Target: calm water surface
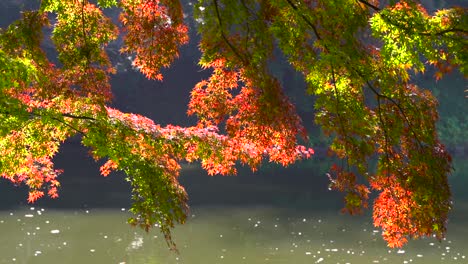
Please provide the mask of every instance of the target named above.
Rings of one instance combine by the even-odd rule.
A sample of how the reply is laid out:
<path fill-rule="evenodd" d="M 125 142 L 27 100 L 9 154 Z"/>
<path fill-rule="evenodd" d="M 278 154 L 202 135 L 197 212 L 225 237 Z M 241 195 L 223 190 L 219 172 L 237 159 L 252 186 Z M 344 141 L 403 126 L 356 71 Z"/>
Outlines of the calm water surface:
<path fill-rule="evenodd" d="M 447 238 L 441 242 L 431 239 L 412 241 L 402 249 L 388 249 L 381 237 L 381 232 L 372 226 L 370 215 L 352 217 L 338 212 L 343 205 L 342 197 L 335 192 L 326 191 L 327 179 L 317 176 L 318 169 L 276 169 L 262 175 L 240 175 L 236 177 L 210 177 L 197 171 L 186 170 L 182 178 L 189 194 L 192 207 L 187 224 L 175 227 L 173 236 L 181 254 L 169 251 L 163 238 L 156 228 L 148 234 L 127 224 L 128 212 L 129 192 L 115 183 L 123 180 L 117 176 L 98 179 L 78 177 L 87 173 L 79 169 L 90 167 L 86 163 L 68 171 L 78 173 L 64 175 L 61 197 L 48 204 L 39 204 L 34 207 L 22 207 L 14 209 L 2 207 L 0 211 L 0 263 L 59 264 L 205 264 L 279 264 L 350 263 L 357 264 L 374 263 L 405 264 L 468 263 L 468 198 L 466 194 L 465 167 L 456 167 L 459 173 L 451 177 L 455 203 L 449 218 Z M 1 189 L 3 205 L 18 204 L 26 199 L 26 193 L 18 195 L 18 191 L 9 186 Z M 58 209 L 60 204 L 67 208 L 87 208 L 83 209 Z M 98 208 L 106 205 L 113 209 Z M 9 197 L 8 191 L 16 195 Z"/>
<path fill-rule="evenodd" d="M 468 263 L 468 231 L 465 226 L 468 206 L 460 206 L 449 226 L 449 232 L 446 239 L 440 243 L 434 239 L 425 239 L 411 242 L 404 249 L 388 249 L 382 240 L 379 232 L 369 222 L 370 216 L 352 217 L 333 212 L 315 212 L 297 211 L 289 209 L 257 207 L 252 208 L 200 207 L 192 208 L 192 214 L 187 224 L 175 228 L 174 237 L 180 251 L 179 255 L 169 251 L 159 231 L 155 230 L 147 234 L 126 224 L 127 214 L 125 209 L 54 210 L 34 207 L 0 212 L 0 263 L 117 263 L 152 263 L 159 264 L 184 263 L 188 264 L 213 263 L 235 264 L 240 263 L 254 264 L 259 263 L 389 263 Z"/>

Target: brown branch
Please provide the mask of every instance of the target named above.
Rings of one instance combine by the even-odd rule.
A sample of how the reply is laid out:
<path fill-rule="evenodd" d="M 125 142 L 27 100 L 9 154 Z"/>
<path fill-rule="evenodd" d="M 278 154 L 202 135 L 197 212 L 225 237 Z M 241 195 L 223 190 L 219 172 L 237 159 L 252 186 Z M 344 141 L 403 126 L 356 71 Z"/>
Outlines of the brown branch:
<path fill-rule="evenodd" d="M 76 119 L 94 120 L 96 120 L 95 118 L 86 116 L 79 116 L 67 113 L 62 113 L 61 115 L 65 117 L 68 117 Z"/>
<path fill-rule="evenodd" d="M 381 9 L 378 7 L 373 5 L 367 1 L 361 0 L 356 0 L 359 2 L 367 6 L 376 11 L 380 11 Z"/>

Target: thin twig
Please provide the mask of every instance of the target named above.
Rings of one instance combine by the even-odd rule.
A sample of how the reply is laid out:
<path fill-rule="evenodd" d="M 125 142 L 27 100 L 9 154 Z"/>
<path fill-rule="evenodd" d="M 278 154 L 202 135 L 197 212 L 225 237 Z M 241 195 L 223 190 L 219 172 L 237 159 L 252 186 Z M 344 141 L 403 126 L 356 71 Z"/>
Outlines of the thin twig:
<path fill-rule="evenodd" d="M 418 137 L 417 133 L 414 131 L 413 126 L 405 112 L 399 103 L 394 100 L 394 99 L 390 97 L 380 93 L 372 86 L 368 80 L 366 80 L 366 82 L 368 86 L 375 95 L 377 96 L 388 100 L 397 107 L 400 113 L 401 113 L 405 120 L 410 130 L 414 136 L 420 147 L 422 148 L 422 144 Z"/>
<path fill-rule="evenodd" d="M 312 29 L 315 35 L 318 40 L 321 40 L 321 38 L 316 27 L 315 26 L 303 13 L 299 12 L 299 11 L 298 7 L 291 2 L 291 0 L 286 0 L 291 7 L 299 14 L 302 18 Z"/>
<path fill-rule="evenodd" d="M 95 118 L 86 116 L 79 116 L 67 113 L 62 113 L 61 115 L 65 117 L 68 117 L 78 119 L 92 120 L 96 120 Z"/>
<path fill-rule="evenodd" d="M 83 35 L 84 47 L 83 48 L 85 53 L 86 59 L 88 66 L 91 62 L 90 61 L 90 50 L 87 49 L 90 47 L 88 47 L 86 31 L 85 26 L 85 18 L 84 13 L 85 1 L 87 0 L 82 0 L 81 3 L 82 3 L 81 10 L 82 30 Z"/>
<path fill-rule="evenodd" d="M 81 134 L 82 136 L 86 136 L 86 134 L 82 131 L 76 128 L 68 123 L 65 122 L 57 118 L 53 117 L 51 117 L 51 119 L 56 121 L 64 125 Z"/>
<path fill-rule="evenodd" d="M 381 97 L 377 97 L 378 109 L 377 108 L 378 112 L 379 118 L 382 128 L 385 142 L 385 154 L 387 162 L 387 167 L 391 166 L 390 165 L 390 159 L 388 151 L 389 149 L 388 137 L 387 130 L 381 111 Z"/>
<path fill-rule="evenodd" d="M 61 123 L 66 126 L 83 135 L 84 137 L 85 133 L 84 132 L 63 121 L 56 117 L 50 117 L 51 119 Z M 64 113 L 66 114 L 61 114 L 62 116 L 72 118 L 82 119 L 91 120 L 95 120 L 94 118 L 83 116 L 77 116 L 70 114 L 68 114 Z M 41 118 L 44 117 L 44 116 L 38 113 L 32 112 L 27 116 L 29 116 L 29 120 L 34 119 L 32 118 L 37 117 Z M 14 116 L 16 116 L 15 115 L 8 111 L 1 111 L 0 113 L 7 115 Z"/>
<path fill-rule="evenodd" d="M 340 96 L 336 85 L 336 81 L 334 69 L 333 65 L 331 65 L 332 79 L 336 101 L 336 107 L 339 123 L 341 129 L 344 137 L 347 138 L 348 136 L 346 132 L 346 130 L 343 123 L 344 123 L 342 115 L 340 113 L 339 107 L 341 103 L 340 100 Z M 348 171 L 350 171 L 348 158 L 349 156 L 347 147 L 344 144 L 346 157 L 347 158 L 346 161 Z"/>
<path fill-rule="evenodd" d="M 217 0 L 213 0 L 214 4 L 218 22 L 222 38 L 234 53 L 241 61 L 245 65 L 249 64 L 248 63 L 248 61 L 243 58 L 237 50 L 230 42 L 226 36 L 223 29 L 222 19 L 221 18 L 218 5 L 218 1 Z"/>

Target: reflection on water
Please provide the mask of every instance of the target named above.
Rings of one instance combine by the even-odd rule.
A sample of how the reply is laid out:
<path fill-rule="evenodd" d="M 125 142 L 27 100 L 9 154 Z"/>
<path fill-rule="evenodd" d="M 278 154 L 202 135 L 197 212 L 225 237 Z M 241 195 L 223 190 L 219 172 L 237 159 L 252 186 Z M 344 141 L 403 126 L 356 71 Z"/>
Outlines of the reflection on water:
<path fill-rule="evenodd" d="M 125 209 L 69 211 L 56 211 L 38 208 L 0 212 L 0 263 L 145 263 L 165 264 L 178 263 L 196 264 L 201 263 L 246 263 L 250 264 L 263 263 L 417 263 L 468 263 L 468 231 L 463 227 L 464 223 L 450 222 L 447 239 L 440 243 L 434 239 L 425 239 L 411 242 L 403 249 L 388 249 L 382 240 L 379 232 L 368 222 L 369 216 L 353 217 L 327 212 L 317 213 L 305 212 L 274 208 L 243 208 L 200 207 L 192 209 L 192 214 L 187 224 L 176 228 L 174 236 L 180 251 L 179 255 L 168 251 L 165 242 L 157 231 L 147 234 L 137 229 L 129 227 L 125 222 L 128 216 Z"/>

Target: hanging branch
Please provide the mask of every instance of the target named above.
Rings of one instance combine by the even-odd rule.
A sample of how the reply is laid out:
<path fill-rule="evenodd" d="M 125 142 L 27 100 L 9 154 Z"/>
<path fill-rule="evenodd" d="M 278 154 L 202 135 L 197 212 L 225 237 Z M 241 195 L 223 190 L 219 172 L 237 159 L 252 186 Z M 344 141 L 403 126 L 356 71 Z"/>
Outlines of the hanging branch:
<path fill-rule="evenodd" d="M 224 31 L 223 29 L 223 25 L 219 10 L 218 3 L 218 1 L 217 0 L 213 0 L 213 1 L 215 8 L 218 24 L 220 29 L 221 35 L 223 39 L 233 52 L 241 61 L 244 65 L 248 65 L 249 64 L 248 61 L 243 58 L 237 50 L 234 45 L 232 45 L 226 36 Z"/>

